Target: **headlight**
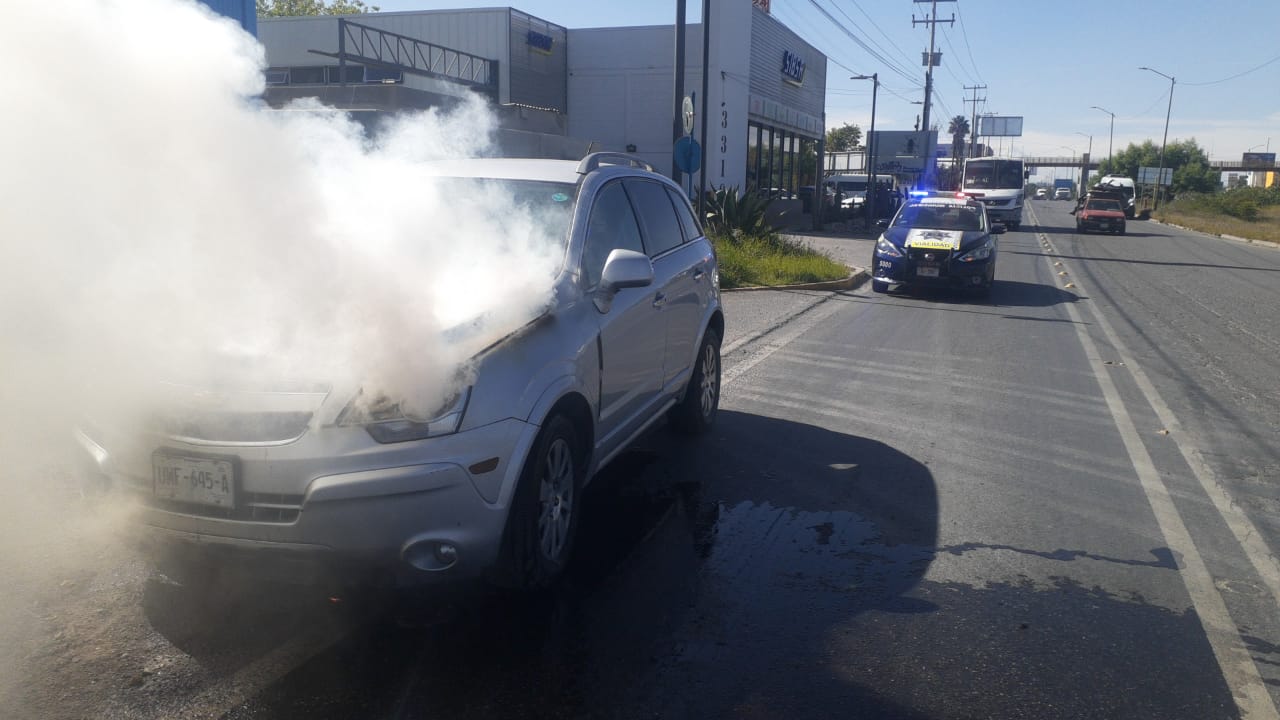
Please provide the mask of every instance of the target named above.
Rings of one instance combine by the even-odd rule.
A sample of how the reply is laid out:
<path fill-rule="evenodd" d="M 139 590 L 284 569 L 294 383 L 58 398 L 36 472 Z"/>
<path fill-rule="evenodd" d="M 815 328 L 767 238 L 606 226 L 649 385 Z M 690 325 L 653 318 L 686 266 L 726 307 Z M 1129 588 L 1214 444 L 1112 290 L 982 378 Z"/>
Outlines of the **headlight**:
<path fill-rule="evenodd" d="M 882 235 L 878 239 L 876 245 L 876 254 L 885 256 L 899 258 L 903 256 L 899 250 Z"/>
<path fill-rule="evenodd" d="M 989 259 L 993 250 L 993 242 L 990 237 L 983 244 L 965 253 L 956 259 L 962 262 L 971 262 Z"/>
<path fill-rule="evenodd" d="M 383 444 L 417 440 L 456 433 L 459 428 L 467 406 L 471 390 L 468 386 L 446 400 L 436 411 L 428 413 L 429 419 L 408 416 L 402 411 L 400 402 L 383 397 L 364 403 L 360 397 L 355 398 L 339 416 L 337 424 L 345 426 L 363 426 L 374 440 Z"/>

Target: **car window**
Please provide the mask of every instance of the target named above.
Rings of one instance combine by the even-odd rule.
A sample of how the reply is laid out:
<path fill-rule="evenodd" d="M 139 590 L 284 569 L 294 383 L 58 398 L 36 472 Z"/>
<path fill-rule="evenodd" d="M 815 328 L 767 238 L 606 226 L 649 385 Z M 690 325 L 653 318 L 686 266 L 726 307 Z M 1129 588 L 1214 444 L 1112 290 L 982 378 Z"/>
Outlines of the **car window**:
<path fill-rule="evenodd" d="M 683 243 L 683 234 L 673 206 L 663 186 L 655 182 L 643 180 L 629 180 L 624 183 L 638 213 L 645 232 L 645 246 L 650 257 L 655 257 Z"/>
<path fill-rule="evenodd" d="M 1118 201 L 1112 200 L 1090 200 L 1087 204 L 1087 209 L 1100 210 L 1105 210 L 1120 211 L 1120 205 Z"/>
<path fill-rule="evenodd" d="M 894 226 L 905 227 L 916 227 L 955 230 L 982 230 L 985 226 L 981 209 L 971 205 L 934 205 L 917 204 L 905 206 L 894 221 Z"/>
<path fill-rule="evenodd" d="M 601 272 L 610 253 L 615 249 L 627 249 L 643 253 L 645 251 L 636 217 L 621 182 L 613 182 L 602 189 L 597 195 L 592 209 L 583 253 L 582 266 L 583 275 L 588 287 L 595 286 L 599 281 Z"/>
<path fill-rule="evenodd" d="M 676 212 L 677 217 L 684 232 L 684 240 L 689 241 L 702 236 L 703 232 L 686 199 L 679 194 L 668 189 L 669 195 Z"/>

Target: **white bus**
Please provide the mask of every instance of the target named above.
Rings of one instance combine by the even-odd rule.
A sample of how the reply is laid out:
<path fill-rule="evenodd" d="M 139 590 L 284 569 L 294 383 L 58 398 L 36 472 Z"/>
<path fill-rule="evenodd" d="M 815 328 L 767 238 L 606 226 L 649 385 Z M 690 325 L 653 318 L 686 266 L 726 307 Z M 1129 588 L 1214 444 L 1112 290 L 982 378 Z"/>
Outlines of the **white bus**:
<path fill-rule="evenodd" d="M 1022 160 L 999 158 L 971 158 L 965 160 L 962 187 L 963 192 L 983 202 L 987 209 L 988 217 L 993 221 L 1002 222 L 1013 230 L 1018 230 L 1022 220 L 1024 183 L 1027 177 Z"/>

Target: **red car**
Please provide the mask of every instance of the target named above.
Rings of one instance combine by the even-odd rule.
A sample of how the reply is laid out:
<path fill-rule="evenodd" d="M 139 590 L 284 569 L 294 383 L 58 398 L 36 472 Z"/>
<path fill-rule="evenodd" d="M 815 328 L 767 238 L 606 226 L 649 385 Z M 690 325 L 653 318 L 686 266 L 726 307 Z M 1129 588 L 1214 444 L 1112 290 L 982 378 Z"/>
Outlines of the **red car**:
<path fill-rule="evenodd" d="M 1077 231 L 1083 233 L 1093 230 L 1107 231 L 1123 235 L 1125 231 L 1125 214 L 1119 201 L 1111 199 L 1095 198 L 1089 198 L 1075 214 L 1076 218 Z"/>

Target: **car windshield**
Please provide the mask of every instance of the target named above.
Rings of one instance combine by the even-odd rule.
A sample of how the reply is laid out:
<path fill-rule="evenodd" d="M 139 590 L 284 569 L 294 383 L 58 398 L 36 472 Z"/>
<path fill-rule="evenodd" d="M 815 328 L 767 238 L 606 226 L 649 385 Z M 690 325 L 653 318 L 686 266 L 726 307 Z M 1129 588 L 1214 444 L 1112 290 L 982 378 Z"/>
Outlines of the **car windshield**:
<path fill-rule="evenodd" d="M 1121 209 L 1119 202 L 1114 200 L 1095 199 L 1088 201 L 1086 208 L 1091 210 L 1120 211 Z"/>
<path fill-rule="evenodd" d="M 974 205 L 954 203 L 948 204 L 933 204 L 917 203 L 904 206 L 893 223 L 895 227 L 925 228 L 969 231 L 986 229 L 981 209 Z"/>
<path fill-rule="evenodd" d="M 479 202 L 480 206 L 494 209 L 493 219 L 504 230 L 517 230 L 511 225 L 529 220 L 533 225 L 522 230 L 526 234 L 536 234 L 551 241 L 566 243 L 577 189 L 574 185 L 547 181 L 509 179 L 442 177 L 435 181 L 443 196 L 465 198 Z"/>

